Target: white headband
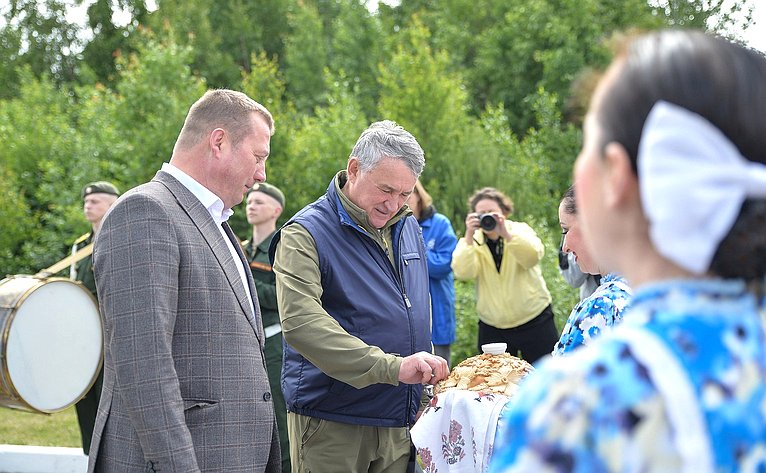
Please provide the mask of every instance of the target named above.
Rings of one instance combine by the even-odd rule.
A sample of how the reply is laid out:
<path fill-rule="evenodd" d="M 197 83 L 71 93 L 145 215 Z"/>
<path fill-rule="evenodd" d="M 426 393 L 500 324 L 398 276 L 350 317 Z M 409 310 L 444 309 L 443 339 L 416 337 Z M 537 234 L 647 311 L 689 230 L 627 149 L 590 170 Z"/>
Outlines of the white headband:
<path fill-rule="evenodd" d="M 766 198 L 766 165 L 749 161 L 742 156 L 734 144 L 717 128 L 701 116 L 676 105 L 660 101 L 654 105 L 645 122 L 638 150 L 638 169 L 641 198 L 645 213 L 649 221 L 651 241 L 660 254 L 692 273 L 700 275 L 707 271 L 717 248 L 732 227 L 747 197 Z"/>

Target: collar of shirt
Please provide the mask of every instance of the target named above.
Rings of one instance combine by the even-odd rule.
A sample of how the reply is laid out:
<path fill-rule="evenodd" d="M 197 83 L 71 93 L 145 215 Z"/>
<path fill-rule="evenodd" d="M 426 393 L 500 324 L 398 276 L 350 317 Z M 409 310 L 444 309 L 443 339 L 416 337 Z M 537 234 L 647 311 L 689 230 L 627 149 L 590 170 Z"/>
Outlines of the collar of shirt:
<path fill-rule="evenodd" d="M 180 169 L 169 163 L 163 163 L 161 170 L 168 173 L 175 178 L 199 199 L 199 200 L 206 208 L 217 225 L 220 225 L 228 220 L 233 213 L 232 209 L 224 209 L 224 203 L 218 196 Z"/>

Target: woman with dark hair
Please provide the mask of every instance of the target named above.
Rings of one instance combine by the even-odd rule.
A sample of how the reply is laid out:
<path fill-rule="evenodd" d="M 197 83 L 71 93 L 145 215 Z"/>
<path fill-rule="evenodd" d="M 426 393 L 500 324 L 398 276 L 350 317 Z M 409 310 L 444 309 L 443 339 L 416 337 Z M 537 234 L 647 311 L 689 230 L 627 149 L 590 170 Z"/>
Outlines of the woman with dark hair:
<path fill-rule="evenodd" d="M 657 32 L 633 39 L 620 51 L 597 86 L 584 125 L 584 144 L 575 166 L 578 209 L 585 239 L 598 263 L 623 273 L 635 291 L 630 310 L 623 323 L 588 347 L 562 358 L 551 358 L 528 377 L 500 417 L 491 471 L 652 472 L 725 472 L 766 470 L 766 316 L 758 301 L 763 291 L 766 257 L 766 57 L 724 39 L 688 30 Z"/>
<path fill-rule="evenodd" d="M 539 264 L 544 254 L 544 246 L 534 230 L 527 223 L 511 221 L 508 217 L 513 211 L 513 205 L 510 199 L 497 189 L 486 187 L 475 192 L 468 200 L 470 211 L 465 220 L 466 227 L 465 236 L 459 240 L 453 255 L 452 268 L 457 279 L 472 279 L 476 281 L 477 312 L 479 316 L 478 329 L 478 351 L 486 343 L 505 343 L 508 352 L 531 363 L 550 353 L 558 338 L 558 332 L 555 326 L 550 294 L 543 278 Z"/>
<path fill-rule="evenodd" d="M 593 293 L 578 303 L 570 314 L 560 337 L 553 350 L 553 356 L 561 356 L 581 346 L 589 345 L 593 339 L 606 330 L 622 322 L 622 314 L 631 297 L 631 290 L 624 278 L 615 273 L 604 270 L 591 256 L 583 237 L 581 225 L 578 218 L 574 186 L 570 186 L 564 195 L 559 207 L 559 219 L 563 234 L 562 251 L 568 254 L 573 254 L 577 265 L 586 274 L 600 276 L 600 283 Z"/>

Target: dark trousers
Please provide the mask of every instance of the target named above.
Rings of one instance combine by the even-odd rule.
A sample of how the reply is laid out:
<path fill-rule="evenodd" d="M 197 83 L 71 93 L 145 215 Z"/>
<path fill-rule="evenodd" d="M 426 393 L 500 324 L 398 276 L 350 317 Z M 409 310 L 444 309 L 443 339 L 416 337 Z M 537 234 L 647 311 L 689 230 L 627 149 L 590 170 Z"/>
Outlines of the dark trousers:
<path fill-rule="evenodd" d="M 500 329 L 479 321 L 478 328 L 478 352 L 481 353 L 481 344 L 503 342 L 507 344 L 507 352 L 529 362 L 533 363 L 543 356 L 551 353 L 555 344 L 559 338 L 559 334 L 556 328 L 552 309 L 550 304 L 537 316 L 528 322 L 517 327 L 506 329 Z"/>
<path fill-rule="evenodd" d="M 99 373 L 93 385 L 83 398 L 76 403 L 75 407 L 81 435 L 83 450 L 86 455 L 88 455 L 96 418 L 101 392 L 103 381 L 103 367 Z"/>

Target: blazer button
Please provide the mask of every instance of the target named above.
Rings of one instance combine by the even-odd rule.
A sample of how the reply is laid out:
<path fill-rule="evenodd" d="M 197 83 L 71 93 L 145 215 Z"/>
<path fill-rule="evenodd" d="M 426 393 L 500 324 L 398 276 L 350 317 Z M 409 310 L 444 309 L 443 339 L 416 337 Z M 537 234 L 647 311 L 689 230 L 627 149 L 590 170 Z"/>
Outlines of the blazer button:
<path fill-rule="evenodd" d="M 263 400 L 265 401 L 269 401 L 271 400 L 271 396 L 270 392 L 265 392 L 263 395 Z"/>

